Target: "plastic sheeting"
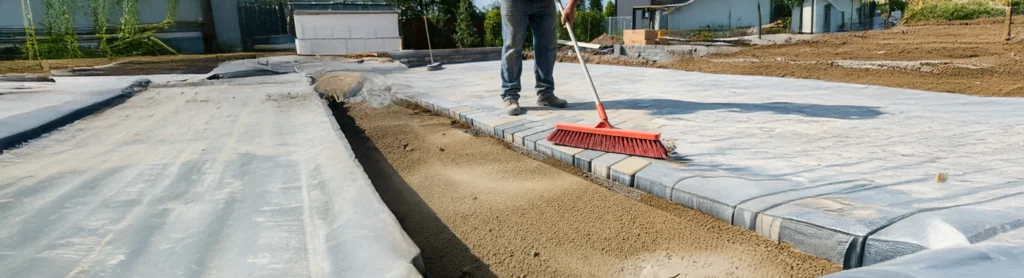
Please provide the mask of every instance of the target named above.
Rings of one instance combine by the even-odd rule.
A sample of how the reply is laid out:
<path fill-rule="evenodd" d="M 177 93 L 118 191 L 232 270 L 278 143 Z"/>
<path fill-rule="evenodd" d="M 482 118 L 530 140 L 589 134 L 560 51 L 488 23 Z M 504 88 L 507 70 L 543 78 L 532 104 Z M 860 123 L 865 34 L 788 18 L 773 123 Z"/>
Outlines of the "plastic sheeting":
<path fill-rule="evenodd" d="M 952 278 L 969 277 L 1020 277 L 1024 272 L 1024 230 L 1018 230 L 1000 235 L 982 243 L 964 246 L 929 250 L 870 266 L 841 272 L 826 276 L 828 278 L 860 278 L 891 277 L 895 278 L 906 277 Z"/>
<path fill-rule="evenodd" d="M 300 73 L 265 77 L 164 84 L 123 103 L 0 156 L 0 243 L 0 273 L 10 277 L 129 277 L 152 276 L 223 277 L 419 277 L 423 268 L 420 252 L 379 197 L 324 104 Z"/>

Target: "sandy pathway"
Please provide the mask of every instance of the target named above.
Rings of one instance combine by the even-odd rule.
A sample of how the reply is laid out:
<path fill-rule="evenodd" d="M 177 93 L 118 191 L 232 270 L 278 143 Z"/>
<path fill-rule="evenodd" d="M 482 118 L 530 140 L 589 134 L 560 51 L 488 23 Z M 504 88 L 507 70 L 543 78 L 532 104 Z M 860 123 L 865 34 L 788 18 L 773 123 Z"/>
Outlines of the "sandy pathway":
<path fill-rule="evenodd" d="M 714 276 L 773 277 L 812 277 L 840 270 L 838 266 L 761 238 L 751 232 L 726 224 L 706 215 L 646 196 L 639 202 L 591 183 L 575 175 L 512 151 L 496 139 L 472 136 L 453 126 L 448 119 L 394 106 L 378 109 L 349 105 L 349 113 L 374 143 L 370 143 L 354 129 L 344 130 L 371 178 L 408 233 L 422 250 L 428 274 L 433 277 L 524 277 L 699 277 Z M 385 156 L 390 165 L 381 162 Z M 347 120 L 339 117 L 344 127 Z M 375 143 L 380 152 L 372 150 Z"/>

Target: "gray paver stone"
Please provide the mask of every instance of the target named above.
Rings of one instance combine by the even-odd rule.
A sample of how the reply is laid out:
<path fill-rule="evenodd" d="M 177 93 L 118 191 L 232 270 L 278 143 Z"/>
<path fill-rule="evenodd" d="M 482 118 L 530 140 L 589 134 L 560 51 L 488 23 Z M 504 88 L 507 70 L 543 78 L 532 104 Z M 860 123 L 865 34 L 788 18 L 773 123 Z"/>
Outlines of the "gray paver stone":
<path fill-rule="evenodd" d="M 541 140 L 545 140 L 555 130 L 552 128 L 523 138 L 523 145 L 526 149 L 536 151 L 536 143 Z"/>
<path fill-rule="evenodd" d="M 610 167 L 615 164 L 629 157 L 629 156 L 621 154 L 613 153 L 609 153 L 594 159 L 591 163 L 591 167 L 592 173 L 599 177 L 607 179 L 610 177 Z"/>
<path fill-rule="evenodd" d="M 504 139 L 504 134 L 505 130 L 514 127 L 516 127 L 521 126 L 532 122 L 534 122 L 529 120 L 523 119 L 512 122 L 495 126 L 494 129 L 493 134 L 497 137 L 503 139 Z"/>
<path fill-rule="evenodd" d="M 875 185 L 866 181 L 845 181 L 847 182 L 831 183 L 820 185 L 810 186 L 796 190 L 787 191 L 755 198 L 742 203 L 736 207 L 733 219 L 733 225 L 752 230 L 756 229 L 756 221 L 758 214 L 779 205 L 800 199 L 851 190 L 863 189 Z"/>
<path fill-rule="evenodd" d="M 595 159 L 608 153 L 594 150 L 585 150 L 575 156 L 574 165 L 578 168 L 582 170 L 587 173 L 591 173 L 591 162 Z"/>
<path fill-rule="evenodd" d="M 513 144 L 525 147 L 525 143 L 524 138 L 528 136 L 532 135 L 546 131 L 552 130 L 551 126 L 543 125 L 540 126 L 513 133 Z"/>
<path fill-rule="evenodd" d="M 758 197 L 786 190 L 800 187 L 801 183 L 785 180 L 757 180 L 733 176 L 705 177 L 698 176 L 682 180 L 673 187 L 672 202 L 709 214 L 732 224 L 735 208 L 742 202 Z"/>
<path fill-rule="evenodd" d="M 536 122 L 531 122 L 518 126 L 508 128 L 504 130 L 503 135 L 504 140 L 510 143 L 514 143 L 514 135 L 515 133 L 541 126 L 543 124 Z"/>
<path fill-rule="evenodd" d="M 648 166 L 636 174 L 634 178 L 634 187 L 638 189 L 653 195 L 667 200 L 671 200 L 671 195 L 673 187 L 684 178 L 692 175 L 692 173 L 687 173 L 681 169 L 655 163 Z"/>

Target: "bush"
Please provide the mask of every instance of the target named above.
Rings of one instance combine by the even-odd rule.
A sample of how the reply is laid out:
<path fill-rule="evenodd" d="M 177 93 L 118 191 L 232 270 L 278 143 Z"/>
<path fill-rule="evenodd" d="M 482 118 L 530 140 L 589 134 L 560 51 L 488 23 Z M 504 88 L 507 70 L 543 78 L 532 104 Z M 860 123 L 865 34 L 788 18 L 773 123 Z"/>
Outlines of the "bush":
<path fill-rule="evenodd" d="M 476 28 L 472 25 L 472 16 L 475 8 L 470 0 L 461 0 L 461 4 L 457 13 L 455 39 L 459 48 L 466 48 L 479 46 L 480 42 L 480 37 L 478 36 Z"/>
<path fill-rule="evenodd" d="M 495 47 L 499 47 L 503 45 L 502 32 L 502 22 L 500 10 L 495 10 L 493 9 L 488 11 L 485 17 L 484 26 L 484 33 L 485 31 L 484 42 L 485 46 Z"/>
<path fill-rule="evenodd" d="M 944 20 L 950 21 L 955 20 L 969 20 L 981 18 L 996 17 L 1005 15 L 1005 8 L 992 5 L 990 2 L 982 0 L 973 0 L 965 2 L 940 2 L 925 4 L 921 9 L 909 9 L 905 17 L 905 21 Z"/>
<path fill-rule="evenodd" d="M 577 40 L 581 42 L 589 42 L 605 33 L 606 29 L 605 18 L 603 12 L 597 11 L 577 11 L 575 15 L 575 21 L 573 25 L 573 30 Z M 565 30 L 564 25 L 560 25 L 558 32 L 558 38 L 565 40 L 569 40 L 567 29 Z"/>
<path fill-rule="evenodd" d="M 73 24 L 74 20 L 73 3 L 68 0 L 47 0 L 43 1 L 44 7 L 44 24 L 47 29 L 49 39 L 46 43 L 41 43 L 38 47 L 39 57 L 45 59 L 55 59 L 78 58 L 82 56 Z"/>

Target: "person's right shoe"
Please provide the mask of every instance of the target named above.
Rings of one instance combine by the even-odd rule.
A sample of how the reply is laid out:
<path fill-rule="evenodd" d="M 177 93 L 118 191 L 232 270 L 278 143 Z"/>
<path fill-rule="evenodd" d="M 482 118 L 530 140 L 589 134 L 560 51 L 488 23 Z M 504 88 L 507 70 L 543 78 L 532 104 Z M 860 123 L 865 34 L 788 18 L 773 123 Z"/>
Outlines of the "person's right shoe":
<path fill-rule="evenodd" d="M 522 111 L 517 99 L 508 99 L 504 101 L 505 103 L 505 111 L 508 115 L 515 116 L 520 115 Z"/>
<path fill-rule="evenodd" d="M 540 106 L 545 106 L 557 108 L 564 108 L 568 107 L 567 101 L 559 98 L 552 94 L 547 95 L 539 96 L 536 103 Z"/>

